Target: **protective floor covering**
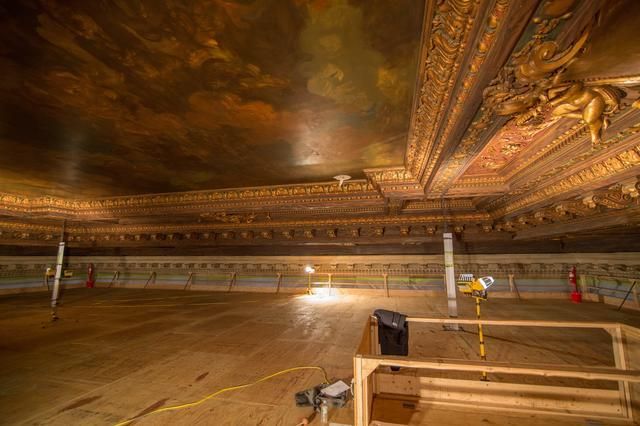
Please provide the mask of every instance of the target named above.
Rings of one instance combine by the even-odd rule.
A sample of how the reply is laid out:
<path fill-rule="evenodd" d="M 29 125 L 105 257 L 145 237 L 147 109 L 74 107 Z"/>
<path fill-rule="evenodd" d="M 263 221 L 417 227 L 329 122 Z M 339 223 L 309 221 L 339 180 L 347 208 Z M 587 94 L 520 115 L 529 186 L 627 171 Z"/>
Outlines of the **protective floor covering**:
<path fill-rule="evenodd" d="M 354 296 L 328 297 L 159 290 L 107 289 L 77 289 L 64 292 L 57 322 L 50 322 L 47 293 L 35 293 L 0 297 L 0 424 L 111 425 L 125 419 L 160 407 L 192 401 L 224 387 L 247 382 L 286 368 L 304 365 L 324 366 L 331 378 L 351 378 L 352 358 L 366 318 L 376 308 L 393 309 L 412 315 L 443 317 L 446 313 L 446 299 L 420 296 L 397 298 Z M 322 382 L 321 373 L 301 370 L 238 392 L 224 394 L 197 407 L 150 416 L 135 424 L 274 425 L 294 425 L 311 411 L 294 406 L 293 393 Z M 486 328 L 488 359 L 494 361 L 567 363 L 594 365 L 611 364 L 610 338 L 604 332 L 582 331 L 573 332 L 512 329 Z M 483 304 L 483 316 L 490 319 L 546 319 L 588 321 L 619 321 L 640 327 L 640 314 L 615 311 L 615 307 L 585 303 L 578 305 L 563 301 L 495 299 Z M 410 354 L 417 355 L 478 359 L 477 336 L 472 328 L 456 334 L 425 326 L 412 328 Z M 434 424 L 586 424 L 582 421 L 545 419 L 528 416 L 501 416 L 490 413 L 457 413 L 434 408 L 420 417 Z M 460 317 L 474 318 L 472 300 L 460 300 Z M 351 417 L 347 410 L 340 418 Z"/>

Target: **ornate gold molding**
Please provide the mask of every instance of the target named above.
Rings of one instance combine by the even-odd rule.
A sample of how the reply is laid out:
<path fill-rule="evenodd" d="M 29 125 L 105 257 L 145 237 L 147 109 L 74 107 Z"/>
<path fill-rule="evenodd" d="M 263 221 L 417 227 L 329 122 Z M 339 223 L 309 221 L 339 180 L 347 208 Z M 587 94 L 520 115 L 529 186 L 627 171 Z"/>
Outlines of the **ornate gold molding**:
<path fill-rule="evenodd" d="M 440 123 L 449 103 L 456 80 L 455 76 L 460 68 L 467 40 L 470 34 L 474 18 L 478 9 L 478 1 L 470 0 L 453 0 L 445 2 L 440 2 L 436 7 L 430 25 L 430 37 L 425 38 L 426 57 L 419 96 L 412 123 L 406 156 L 406 164 L 412 175 L 418 177 L 423 175 L 426 165 L 427 156 L 432 149 L 435 139 L 437 128 Z"/>
<path fill-rule="evenodd" d="M 555 55 L 555 50 L 549 48 L 551 41 L 546 41 L 552 32 L 570 16 L 568 12 L 573 6 L 574 1 L 566 1 L 554 8 L 548 7 L 551 2 L 546 2 L 537 17 L 532 20 L 533 30 L 528 42 L 523 45 L 518 51 L 512 54 L 509 62 L 485 90 L 483 96 L 484 100 L 475 117 L 453 154 L 438 171 L 428 193 L 442 193 L 451 187 L 465 165 L 469 163 L 469 158 L 473 153 L 478 151 L 478 144 L 487 139 L 487 131 L 502 122 L 495 117 L 502 115 L 509 115 L 523 108 L 528 108 L 535 104 L 538 95 L 547 88 L 542 85 L 538 87 L 533 84 L 541 68 L 531 68 L 531 64 L 538 65 L 538 55 L 542 59 L 548 59 L 547 54 Z M 552 62 L 555 66 L 558 62 Z M 519 82 L 517 76 L 521 78 Z"/>
<path fill-rule="evenodd" d="M 459 119 L 473 87 L 476 83 L 478 78 L 478 73 L 487 56 L 488 53 L 495 40 L 498 31 L 503 24 L 506 15 L 510 6 L 510 0 L 496 0 L 485 24 L 481 35 L 475 47 L 474 55 L 471 59 L 467 70 L 462 79 L 450 112 L 447 116 L 445 125 L 439 136 L 439 142 L 430 156 L 421 179 L 421 184 L 426 185 L 444 148 L 445 144 L 454 128 L 459 125 Z M 439 192 L 438 189 L 429 188 L 429 192 Z"/>
<path fill-rule="evenodd" d="M 365 169 L 364 172 L 372 184 L 379 189 L 382 195 L 386 198 L 399 198 L 403 199 L 410 198 L 422 198 L 424 195 L 423 188 L 410 171 L 403 167 L 395 167 L 371 169 Z"/>
<path fill-rule="evenodd" d="M 532 189 L 541 186 L 547 181 L 572 168 L 577 168 L 599 157 L 628 140 L 640 132 L 640 126 L 634 125 L 628 127 L 624 126 L 622 130 L 613 135 L 588 151 L 557 164 L 551 168 L 546 167 L 543 172 L 538 172 L 531 178 L 524 180 L 520 185 L 513 187 L 506 193 L 488 203 L 486 207 L 490 210 L 494 210 L 506 204 L 516 196 L 523 194 Z M 549 150 L 542 150 L 540 156 L 534 155 L 539 161 L 552 154 L 562 155 L 561 149 L 584 141 L 589 137 L 584 125 L 578 125 L 575 132 L 571 132 L 556 139 L 551 145 Z M 616 117 L 615 124 L 619 120 L 628 122 L 638 114 L 628 106 L 622 106 L 622 112 Z M 533 173 L 531 165 L 526 173 Z M 524 175 L 524 170 L 519 174 Z M 638 120 L 640 125 L 640 116 Z"/>
<path fill-rule="evenodd" d="M 640 144 L 636 145 L 605 159 L 601 160 L 563 178 L 554 182 L 543 188 L 534 191 L 522 197 L 515 200 L 509 201 L 504 205 L 491 211 L 492 216 L 497 217 L 502 217 L 540 202 L 574 190 L 581 187 L 586 187 L 594 184 L 633 168 L 640 166 Z"/>
<path fill-rule="evenodd" d="M 272 239 L 275 232 L 287 239 L 293 239 L 297 229 L 302 229 L 302 235 L 307 238 L 316 238 L 316 229 L 324 229 L 323 233 L 330 238 L 337 232 L 337 228 L 347 228 L 352 237 L 360 236 L 360 227 L 371 227 L 375 236 L 385 235 L 385 226 L 402 226 L 421 225 L 429 223 L 456 222 L 474 223 L 489 220 L 489 215 L 485 213 L 470 212 L 446 215 L 440 214 L 365 217 L 353 218 L 313 220 L 281 221 L 274 220 L 267 223 L 243 223 L 239 222 L 219 223 L 197 223 L 166 225 L 145 224 L 141 225 L 89 225 L 85 226 L 69 225 L 64 229 L 70 241 L 144 241 L 192 239 L 197 233 L 203 239 L 208 239 L 218 234 L 221 239 L 233 240 L 237 234 L 244 240 L 254 239 L 256 235 L 264 239 Z M 7 221 L 0 221 L 0 238 L 19 239 L 51 240 L 59 238 L 63 226 L 35 224 L 27 222 Z"/>
<path fill-rule="evenodd" d="M 255 206 L 288 206 L 293 201 L 315 203 L 326 202 L 328 197 L 333 201 L 344 201 L 383 200 L 373 185 L 365 180 L 355 180 L 350 182 L 345 182 L 341 187 L 336 183 L 322 183 L 222 190 L 159 194 L 84 200 L 76 200 L 53 197 L 32 198 L 10 194 L 0 193 L 0 210 L 23 215 L 53 215 L 82 218 L 133 214 L 138 215 L 188 211 L 225 210 L 248 208 Z"/>
<path fill-rule="evenodd" d="M 443 201 L 442 199 L 434 199 L 419 201 L 408 201 L 402 209 L 406 211 L 415 210 L 442 210 L 443 208 L 450 209 L 475 209 L 475 204 L 471 198 L 455 198 L 453 199 L 447 199 Z"/>

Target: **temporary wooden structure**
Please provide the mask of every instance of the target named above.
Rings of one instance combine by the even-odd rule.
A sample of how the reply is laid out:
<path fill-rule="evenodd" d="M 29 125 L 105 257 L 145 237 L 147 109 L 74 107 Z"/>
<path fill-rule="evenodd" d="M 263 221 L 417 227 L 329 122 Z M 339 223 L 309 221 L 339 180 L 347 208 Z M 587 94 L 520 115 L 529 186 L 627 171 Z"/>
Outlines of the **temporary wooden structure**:
<path fill-rule="evenodd" d="M 354 358 L 354 425 L 359 426 L 369 425 L 372 420 L 372 412 L 375 404 L 390 400 L 400 400 L 423 404 L 439 404 L 471 410 L 481 409 L 500 410 L 507 413 L 547 414 L 633 421 L 640 419 L 640 329 L 618 323 L 604 323 L 522 320 L 482 320 L 408 317 L 410 323 L 445 324 L 462 324 L 504 327 L 535 327 L 597 329 L 605 330 L 611 335 L 615 367 L 602 367 L 553 364 L 520 364 L 440 358 L 421 358 L 380 355 L 377 333 L 377 320 L 372 317 L 367 320 L 361 340 Z M 617 382 L 617 388 L 572 387 L 517 383 L 524 378 L 532 376 Z M 514 375 L 509 383 L 495 381 L 487 382 L 472 380 L 423 376 L 434 370 L 499 373 Z M 390 372 L 387 366 L 403 367 L 399 372 Z"/>

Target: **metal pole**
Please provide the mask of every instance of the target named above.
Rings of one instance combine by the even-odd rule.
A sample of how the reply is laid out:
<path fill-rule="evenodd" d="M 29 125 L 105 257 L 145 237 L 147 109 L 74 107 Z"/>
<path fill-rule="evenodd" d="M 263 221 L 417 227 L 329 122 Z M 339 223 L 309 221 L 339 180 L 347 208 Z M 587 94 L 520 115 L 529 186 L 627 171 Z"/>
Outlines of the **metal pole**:
<path fill-rule="evenodd" d="M 479 338 L 480 354 L 481 360 L 486 361 L 486 355 L 485 348 L 483 331 L 482 324 L 478 324 L 478 334 Z M 476 309 L 477 319 L 480 320 L 481 318 L 480 304 L 481 302 L 480 298 L 475 298 L 476 304 Z M 487 374 L 483 370 L 481 380 L 484 381 L 488 381 Z"/>
<path fill-rule="evenodd" d="M 119 277 L 119 271 L 115 271 L 112 279 L 108 286 L 108 288 L 111 288 L 114 283 Z"/>
<path fill-rule="evenodd" d="M 447 293 L 448 305 L 448 314 L 450 318 L 457 318 L 458 314 L 457 309 L 457 298 L 454 268 L 453 252 L 452 233 L 443 233 L 444 251 L 445 277 L 445 281 Z M 458 324 L 452 324 L 449 329 L 454 330 L 458 330 Z"/>
<path fill-rule="evenodd" d="M 188 277 L 188 278 L 183 289 L 184 290 L 186 290 L 192 280 L 193 274 L 193 272 L 189 272 Z"/>
<path fill-rule="evenodd" d="M 156 271 L 152 271 L 148 279 L 143 287 L 145 290 L 151 281 L 153 277 L 154 278 L 156 273 L 154 272 Z M 115 278 L 115 275 L 114 276 Z M 190 279 L 190 276 L 189 277 Z M 187 282 L 188 284 L 188 281 Z"/>
<path fill-rule="evenodd" d="M 629 290 L 626 294 L 622 302 L 617 309 L 618 311 L 622 308 L 628 297 L 632 292 L 637 282 L 638 281 L 634 280 L 632 285 Z"/>
<path fill-rule="evenodd" d="M 384 284 L 386 296 L 387 298 L 390 297 L 388 283 L 388 274 L 384 273 L 386 274 L 383 274 Z"/>
<path fill-rule="evenodd" d="M 508 274 L 508 279 L 511 293 L 515 292 L 517 298 L 520 299 L 520 294 L 514 279 L 514 274 Z"/>
<path fill-rule="evenodd" d="M 232 272 L 230 276 L 230 280 L 229 285 L 227 292 L 231 292 L 231 291 L 236 279 L 236 272 Z"/>
<path fill-rule="evenodd" d="M 58 320 L 57 311 L 60 283 L 62 272 L 65 244 L 64 239 L 66 223 L 64 220 L 58 250 L 56 264 L 56 271 L 54 281 L 54 285 L 52 293 L 51 302 L 51 307 L 52 321 Z"/>

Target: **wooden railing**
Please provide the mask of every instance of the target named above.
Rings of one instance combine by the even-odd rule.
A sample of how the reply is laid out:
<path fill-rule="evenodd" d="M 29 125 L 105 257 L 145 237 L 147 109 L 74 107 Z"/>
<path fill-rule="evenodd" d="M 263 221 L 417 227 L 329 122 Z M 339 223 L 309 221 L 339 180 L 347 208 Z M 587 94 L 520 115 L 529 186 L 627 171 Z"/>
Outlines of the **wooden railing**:
<path fill-rule="evenodd" d="M 605 330 L 611 335 L 615 367 L 580 366 L 565 364 L 534 364 L 494 362 L 439 358 L 422 358 L 380 355 L 375 317 L 370 317 L 366 322 L 361 340 L 354 358 L 354 425 L 359 426 L 368 426 L 372 419 L 372 411 L 376 398 L 410 400 L 420 403 L 440 404 L 468 408 L 472 405 L 481 404 L 483 408 L 513 413 L 545 414 L 634 421 L 640 420 L 640 329 L 618 323 L 605 323 L 517 320 L 481 320 L 408 317 L 410 323 L 478 325 L 497 327 L 537 327 Z M 617 389 L 608 389 L 524 384 L 418 376 L 415 369 L 421 372 L 437 370 L 512 374 L 520 376 L 537 376 L 617 382 Z M 396 373 L 389 373 L 383 366 L 403 367 Z"/>

